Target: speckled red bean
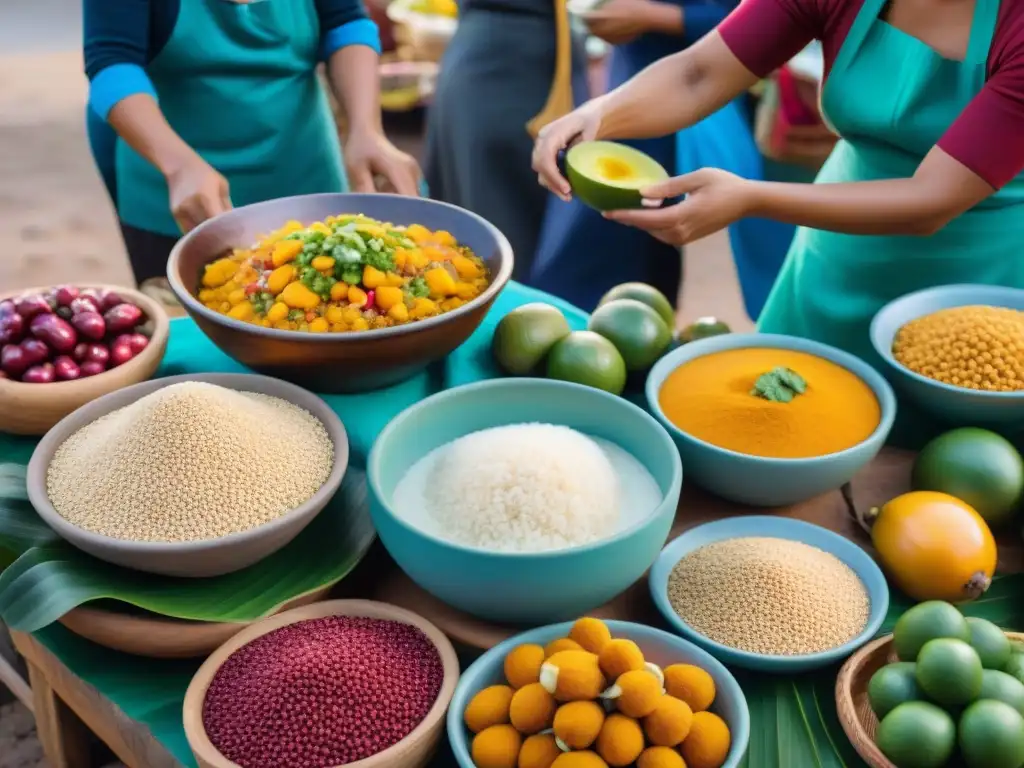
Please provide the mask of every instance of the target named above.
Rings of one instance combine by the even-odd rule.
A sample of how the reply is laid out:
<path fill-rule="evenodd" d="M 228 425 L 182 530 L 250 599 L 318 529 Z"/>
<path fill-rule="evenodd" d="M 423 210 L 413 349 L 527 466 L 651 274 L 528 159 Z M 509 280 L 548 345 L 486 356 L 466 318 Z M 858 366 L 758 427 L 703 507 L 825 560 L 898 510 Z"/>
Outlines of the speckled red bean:
<path fill-rule="evenodd" d="M 291 624 L 254 640 L 234 653 L 216 674 L 208 690 L 203 709 L 204 726 L 212 743 L 226 757 L 243 768 L 327 768 L 344 765 L 375 755 L 401 741 L 424 719 L 439 695 L 444 671 L 437 649 L 420 630 L 399 622 L 349 617 L 330 617 Z"/>

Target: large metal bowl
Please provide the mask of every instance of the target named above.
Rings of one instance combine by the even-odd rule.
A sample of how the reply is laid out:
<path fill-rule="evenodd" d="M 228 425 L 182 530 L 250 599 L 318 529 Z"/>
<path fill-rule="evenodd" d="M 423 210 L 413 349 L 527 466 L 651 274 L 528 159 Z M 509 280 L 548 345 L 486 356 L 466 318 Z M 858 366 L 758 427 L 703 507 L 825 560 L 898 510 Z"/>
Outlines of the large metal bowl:
<path fill-rule="evenodd" d="M 495 226 L 469 211 L 439 201 L 386 194 L 330 193 L 290 197 L 237 208 L 200 225 L 182 238 L 171 252 L 167 270 L 171 287 L 197 325 L 224 352 L 250 369 L 324 393 L 359 392 L 384 387 L 406 379 L 457 348 L 473 333 L 512 274 L 513 254 L 509 242 Z M 272 329 L 236 320 L 206 308 L 194 295 L 204 265 L 232 248 L 247 246 L 293 219 L 309 224 L 332 215 L 358 213 L 400 225 L 421 224 L 432 230 L 446 230 L 478 254 L 491 271 L 492 282 L 482 294 L 456 310 L 401 326 L 356 332 L 318 334 Z"/>

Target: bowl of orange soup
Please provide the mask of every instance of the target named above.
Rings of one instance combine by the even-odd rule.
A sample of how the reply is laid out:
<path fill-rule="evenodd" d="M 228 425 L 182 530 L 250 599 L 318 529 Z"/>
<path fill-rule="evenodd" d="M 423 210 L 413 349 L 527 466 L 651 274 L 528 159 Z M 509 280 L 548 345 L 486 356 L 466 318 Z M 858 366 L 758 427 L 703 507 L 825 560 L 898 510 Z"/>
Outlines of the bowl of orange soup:
<path fill-rule="evenodd" d="M 686 344 L 663 357 L 649 373 L 645 392 L 650 410 L 670 432 L 678 448 L 687 478 L 722 498 L 753 506 L 770 507 L 794 504 L 843 486 L 879 453 L 892 427 L 897 404 L 891 387 L 879 373 L 855 356 L 819 342 L 782 335 L 749 333 L 721 335 Z"/>

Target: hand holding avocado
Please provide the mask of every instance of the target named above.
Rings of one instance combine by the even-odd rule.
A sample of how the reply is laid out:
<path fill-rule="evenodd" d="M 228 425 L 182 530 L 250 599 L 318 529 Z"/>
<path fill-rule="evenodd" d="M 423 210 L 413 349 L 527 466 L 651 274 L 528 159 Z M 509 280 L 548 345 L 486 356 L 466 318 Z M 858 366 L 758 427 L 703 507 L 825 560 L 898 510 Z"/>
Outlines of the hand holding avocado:
<path fill-rule="evenodd" d="M 681 246 L 717 232 L 751 213 L 753 205 L 750 192 L 755 183 L 720 169 L 704 168 L 699 170 L 641 188 L 638 193 L 646 200 L 662 200 L 685 196 L 682 201 L 665 207 L 610 211 L 605 214 L 606 218 L 647 231 L 656 238 L 670 245 Z"/>

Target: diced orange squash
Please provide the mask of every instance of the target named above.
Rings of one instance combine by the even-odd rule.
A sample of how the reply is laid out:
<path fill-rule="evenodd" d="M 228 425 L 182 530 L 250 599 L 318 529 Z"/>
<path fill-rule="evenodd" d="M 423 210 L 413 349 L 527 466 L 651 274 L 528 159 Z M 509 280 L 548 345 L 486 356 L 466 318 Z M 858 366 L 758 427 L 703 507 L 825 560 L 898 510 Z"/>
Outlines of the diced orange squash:
<path fill-rule="evenodd" d="M 295 279 L 296 273 L 296 269 L 294 265 L 290 264 L 285 264 L 272 271 L 267 280 L 267 288 L 269 292 L 275 296 L 279 294 Z"/>
<path fill-rule="evenodd" d="M 294 260 L 303 251 L 303 243 L 299 240 L 283 240 L 275 243 L 272 255 L 272 263 L 275 268 Z"/>
<path fill-rule="evenodd" d="M 315 293 L 300 282 L 292 282 L 285 287 L 278 298 L 288 306 L 294 309 L 310 310 L 316 308 L 321 302 L 320 296 Z"/>
<path fill-rule="evenodd" d="M 432 297 L 444 297 L 452 295 L 456 292 L 456 284 L 454 278 L 449 274 L 447 270 L 441 267 L 437 267 L 427 271 L 424 275 L 424 279 L 430 291 Z"/>

